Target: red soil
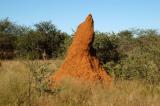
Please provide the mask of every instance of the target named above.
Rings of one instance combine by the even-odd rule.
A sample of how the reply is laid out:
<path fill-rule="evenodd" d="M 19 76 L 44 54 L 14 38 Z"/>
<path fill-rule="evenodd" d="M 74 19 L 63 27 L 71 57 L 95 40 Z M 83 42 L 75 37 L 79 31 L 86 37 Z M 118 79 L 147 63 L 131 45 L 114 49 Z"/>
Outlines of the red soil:
<path fill-rule="evenodd" d="M 92 15 L 88 15 L 88 16 L 85 21 L 78 26 L 77 30 L 73 39 L 73 41 L 68 51 L 67 56 L 64 62 L 60 68 L 52 77 L 52 81 L 57 82 L 61 81 L 64 77 L 70 77 L 75 78 L 81 81 L 85 81 L 93 83 L 98 82 L 100 82 L 104 84 L 106 83 L 106 84 L 110 83 L 111 79 L 110 77 L 102 67 L 99 61 L 93 54 L 92 48 L 92 44 L 94 37 L 94 22 L 92 18 Z"/>

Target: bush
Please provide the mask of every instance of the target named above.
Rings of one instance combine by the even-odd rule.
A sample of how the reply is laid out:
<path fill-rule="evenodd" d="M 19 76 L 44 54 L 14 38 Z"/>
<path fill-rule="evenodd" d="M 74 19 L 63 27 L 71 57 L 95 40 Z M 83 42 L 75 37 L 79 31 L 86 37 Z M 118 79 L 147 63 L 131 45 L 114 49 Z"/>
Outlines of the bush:
<path fill-rule="evenodd" d="M 114 32 L 113 34 L 103 33 L 98 32 L 96 33 L 95 34 L 95 38 L 93 44 L 93 48 L 94 48 L 96 52 L 96 56 L 105 64 L 107 62 L 112 61 L 116 62 L 119 61 L 120 57 L 120 54 L 117 50 L 118 46 L 116 42 L 117 42 L 117 39 L 115 35 L 114 36 Z"/>
<path fill-rule="evenodd" d="M 109 62 L 104 65 L 109 71 L 111 74 L 111 75 L 115 76 L 116 79 L 125 79 L 129 80 L 140 79 L 148 82 L 154 84 L 160 84 L 160 71 L 159 73 L 160 67 L 159 68 L 160 64 L 159 65 L 160 57 L 160 47 L 159 49 L 160 43 L 160 37 L 159 35 L 155 33 L 150 34 L 149 31 L 146 35 L 146 30 L 144 35 L 136 38 L 132 38 L 131 40 L 127 40 L 127 44 L 130 46 L 128 46 L 124 43 L 124 39 L 120 38 L 120 46 L 119 52 L 123 52 L 124 57 L 123 55 L 118 63 L 113 62 Z M 128 48 L 126 50 L 126 47 L 127 46 Z"/>

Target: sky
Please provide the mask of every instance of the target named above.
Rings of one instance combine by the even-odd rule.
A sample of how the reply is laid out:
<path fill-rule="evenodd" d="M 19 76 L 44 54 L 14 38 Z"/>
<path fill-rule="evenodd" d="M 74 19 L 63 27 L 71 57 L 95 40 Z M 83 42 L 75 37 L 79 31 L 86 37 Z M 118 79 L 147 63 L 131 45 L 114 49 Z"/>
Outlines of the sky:
<path fill-rule="evenodd" d="M 7 17 L 12 21 L 22 25 L 32 26 L 37 23 L 43 21 L 52 21 L 52 23 L 56 25 L 58 29 L 59 29 L 70 34 L 77 28 L 78 24 L 82 22 L 89 13 L 93 15 L 95 26 L 95 30 L 97 31 L 108 32 L 112 32 L 112 31 L 116 32 L 127 29 L 136 28 L 151 29 L 155 29 L 159 30 L 160 28 L 160 0 L 0 0 L 0 19 L 3 19 Z"/>

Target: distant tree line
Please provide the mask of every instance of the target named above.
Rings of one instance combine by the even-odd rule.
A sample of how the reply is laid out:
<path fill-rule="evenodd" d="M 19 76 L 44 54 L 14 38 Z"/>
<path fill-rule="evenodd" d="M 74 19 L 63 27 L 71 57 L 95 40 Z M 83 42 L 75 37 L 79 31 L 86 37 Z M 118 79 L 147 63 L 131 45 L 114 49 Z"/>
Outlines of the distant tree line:
<path fill-rule="evenodd" d="M 160 35 L 157 30 L 148 29 L 146 30 L 140 29 L 126 30 L 117 33 L 113 33 L 95 32 L 95 37 L 93 47 L 95 49 L 97 57 L 100 59 L 103 65 L 115 79 L 125 79 L 129 80 L 136 79 L 144 79 L 149 82 L 154 83 L 160 82 Z M 33 28 L 24 26 L 18 25 L 12 22 L 7 18 L 0 21 L 0 59 L 43 59 L 44 57 L 48 59 L 57 58 L 64 58 L 67 49 L 71 43 L 73 36 L 61 31 L 53 24 L 49 21 L 45 21 L 35 24 Z"/>
<path fill-rule="evenodd" d="M 44 55 L 47 59 L 53 58 L 57 58 L 58 56 L 62 56 L 66 48 L 64 44 L 66 43 L 66 40 L 70 39 L 70 36 L 67 35 L 67 33 L 62 32 L 56 28 L 56 26 L 49 21 L 44 21 L 34 25 L 34 28 L 27 27 L 25 26 L 21 26 L 14 23 L 7 19 L 5 19 L 0 21 L 0 58 L 3 59 L 7 59 L 22 58 L 27 59 L 42 59 Z"/>

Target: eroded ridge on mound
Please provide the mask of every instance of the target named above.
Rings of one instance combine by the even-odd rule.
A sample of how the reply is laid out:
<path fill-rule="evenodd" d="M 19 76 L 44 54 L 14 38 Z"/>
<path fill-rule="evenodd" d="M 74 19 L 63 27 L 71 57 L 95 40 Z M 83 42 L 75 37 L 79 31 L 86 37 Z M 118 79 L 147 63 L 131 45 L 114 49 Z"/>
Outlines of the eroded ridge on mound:
<path fill-rule="evenodd" d="M 108 83 L 112 80 L 111 79 L 110 77 L 102 67 L 99 61 L 96 57 L 93 52 L 92 44 L 94 37 L 94 22 L 92 18 L 92 14 L 88 15 L 84 22 L 79 25 L 76 32 L 71 45 L 69 49 L 66 57 L 64 62 L 60 68 L 52 77 L 52 79 L 55 83 L 60 81 L 65 77 L 70 77 L 78 79 L 82 81 L 87 81 L 93 83 L 95 82 Z"/>

